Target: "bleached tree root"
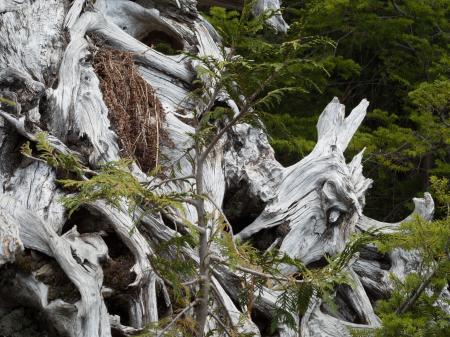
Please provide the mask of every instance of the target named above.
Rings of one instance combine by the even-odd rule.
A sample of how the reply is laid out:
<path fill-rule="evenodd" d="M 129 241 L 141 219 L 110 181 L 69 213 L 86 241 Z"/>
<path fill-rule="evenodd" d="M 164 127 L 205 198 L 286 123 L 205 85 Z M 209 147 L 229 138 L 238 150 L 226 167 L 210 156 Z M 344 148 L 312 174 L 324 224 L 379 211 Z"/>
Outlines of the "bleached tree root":
<path fill-rule="evenodd" d="M 159 149 L 166 159 L 165 166 L 178 166 L 177 177 L 192 177 L 192 163 L 185 155 L 193 145 L 190 134 L 194 131 L 189 122 L 196 108 L 189 99 L 198 63 L 182 54 L 166 55 L 154 49 L 151 39 L 155 34 L 176 48 L 203 56 L 222 57 L 219 34 L 200 16 L 195 0 L 121 0 L 73 1 L 70 7 L 65 0 L 3 0 L 0 5 L 0 96 L 13 101 L 14 105 L 0 104 L 0 273 L 0 314 L 6 307 L 6 301 L 16 307 L 30 308 L 42 314 L 50 333 L 78 337 L 132 336 L 142 331 L 145 326 L 173 312 L 167 285 L 158 275 L 149 261 L 159 244 L 180 236 L 162 215 L 149 209 L 139 209 L 133 215 L 124 201 L 121 211 L 100 201 L 87 204 L 70 220 L 58 200 L 67 193 L 58 185 L 56 172 L 44 162 L 20 156 L 17 149 L 25 140 L 36 141 L 36 132 L 47 131 L 46 140 L 60 153 L 76 155 L 85 166 L 95 169 L 104 162 L 120 159 L 120 148 L 108 116 L 108 107 L 104 100 L 90 55 L 105 46 L 132 53 L 141 76 L 154 90 L 165 111 L 164 129 L 170 140 Z M 261 249 L 276 248 L 308 264 L 342 251 L 352 233 L 377 228 L 391 232 L 398 225 L 379 222 L 363 215 L 365 194 L 372 182 L 362 175 L 362 151 L 347 165 L 343 153 L 365 116 L 368 102 L 364 100 L 345 118 L 344 106 L 335 98 L 325 109 L 318 121 L 318 142 L 313 151 L 297 164 L 286 168 L 278 163 L 263 131 L 247 124 L 238 124 L 226 134 L 209 156 L 205 167 L 204 184 L 210 198 L 205 207 L 216 219 L 224 212 L 238 217 L 248 210 L 256 219 L 250 224 L 237 229 L 235 239 L 252 241 Z M 386 258 L 369 245 L 348 269 L 356 286 L 337 288 L 338 312 L 328 312 L 319 299 L 313 299 L 303 318 L 294 313 L 296 327 L 280 326 L 277 333 L 280 337 L 349 336 L 349 329 L 377 328 L 380 324 L 369 300 L 388 296 L 391 289 L 388 273 L 392 272 L 401 277 L 413 269 L 418 257 L 411 253 L 396 251 Z M 213 313 L 208 316 L 207 328 L 219 336 L 224 318 L 240 332 L 261 336 L 273 318 L 279 292 L 266 287 L 256 294 L 253 317 L 238 305 L 244 275 L 221 265 L 214 265 L 212 272 L 212 311 L 221 313 L 220 317 Z M 415 200 L 416 212 L 430 221 L 434 206 L 430 194 Z M 174 209 L 171 220 L 197 222 L 197 214 L 193 206 L 185 203 L 183 213 Z M 190 191 L 193 178 L 160 186 L 159 193 Z M 45 277 L 59 269 L 70 291 L 70 297 Z M 279 0 L 257 1 L 253 10 L 256 15 L 267 9 L 279 10 Z M 270 17 L 270 25 L 281 33 L 288 28 L 280 14 Z M 136 166 L 132 173 L 141 181 L 161 182 L 159 178 L 149 177 Z M 200 259 L 194 249 L 185 246 L 184 255 L 198 264 Z M 236 104 L 223 92 L 219 98 L 236 111 Z M 281 272 L 288 274 L 296 270 L 286 266 Z M 201 1 L 201 5 L 211 5 L 219 1 Z M 111 276 L 124 278 L 111 283 Z"/>

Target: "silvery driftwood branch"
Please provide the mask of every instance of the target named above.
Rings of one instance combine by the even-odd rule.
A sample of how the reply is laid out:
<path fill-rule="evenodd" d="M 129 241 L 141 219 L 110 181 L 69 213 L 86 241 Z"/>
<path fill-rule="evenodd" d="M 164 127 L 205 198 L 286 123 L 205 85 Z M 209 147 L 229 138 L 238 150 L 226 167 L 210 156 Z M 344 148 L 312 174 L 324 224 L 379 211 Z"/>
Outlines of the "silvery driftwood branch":
<path fill-rule="evenodd" d="M 26 139 L 33 141 L 37 131 L 46 129 L 48 140 L 58 151 L 75 155 L 92 168 L 120 158 L 119 140 L 110 123 L 109 112 L 91 61 L 93 35 L 102 39 L 111 48 L 132 53 L 141 76 L 154 89 L 165 114 L 163 126 L 170 141 L 160 148 L 169 165 L 180 162 L 179 177 L 192 176 L 191 160 L 181 159 L 192 145 L 190 120 L 194 108 L 188 98 L 196 73 L 196 62 L 185 55 L 165 55 L 144 42 L 150 34 L 160 34 L 174 45 L 201 56 L 221 57 L 220 36 L 198 13 L 196 0 L 99 0 L 95 1 L 33 0 L 0 0 L 0 96 L 16 102 L 14 106 L 0 105 L 0 322 L 8 322 L 16 336 L 52 336 L 90 337 L 131 336 L 171 312 L 171 302 L 165 285 L 148 260 L 158 244 L 179 235 L 164 222 L 160 213 L 139 209 L 141 222 L 138 228 L 125 203 L 120 211 L 102 202 L 91 202 L 71 218 L 58 200 L 69 193 L 57 185 L 57 173 L 43 162 L 23 158 L 17 149 Z M 208 210 L 217 216 L 216 205 L 243 218 L 247 212 L 256 213 L 255 219 L 236 234 L 236 239 L 250 239 L 265 249 L 276 246 L 283 252 L 308 264 L 342 251 L 351 233 L 377 228 L 389 231 L 399 225 L 379 222 L 364 215 L 365 195 L 373 182 L 362 175 L 363 150 L 347 164 L 343 154 L 366 114 L 368 103 L 365 99 L 345 118 L 345 107 L 335 98 L 325 108 L 317 123 L 318 139 L 315 148 L 309 155 L 293 166 L 283 167 L 275 158 L 264 131 L 248 124 L 238 124 L 229 131 L 207 159 L 204 185 L 212 201 L 207 203 Z M 336 290 L 337 312 L 330 311 L 315 297 L 304 317 L 296 317 L 297 327 L 279 326 L 278 336 L 350 336 L 350 329 L 378 327 L 380 323 L 372 308 L 373 300 L 388 295 L 391 289 L 388 273 L 402 277 L 415 268 L 418 257 L 413 253 L 398 251 L 388 256 L 381 256 L 374 247 L 368 247 L 348 269 L 355 286 Z M 214 305 L 224 311 L 238 331 L 264 336 L 261 320 L 250 317 L 236 305 L 240 290 L 239 274 L 221 266 L 213 271 Z M 255 304 L 256 315 L 270 321 L 279 293 L 266 287 Z M 426 193 L 423 199 L 415 199 L 416 213 L 431 220 L 434 208 L 432 197 Z M 279 0 L 256 1 L 253 11 L 257 15 L 268 9 L 279 10 Z M 278 12 L 268 23 L 279 32 L 285 32 L 288 27 Z M 183 191 L 190 185 L 185 182 L 174 182 L 160 191 Z M 125 269 L 125 286 L 111 279 L 119 266 Z M 185 216 L 192 224 L 196 222 L 196 210 L 186 203 Z M 185 255 L 198 262 L 197 251 L 186 249 Z M 135 167 L 135 175 L 144 181 L 151 178 Z M 211 330 L 218 326 L 211 316 L 206 327 Z M 221 4 L 221 1 L 199 1 L 202 6 Z M 37 267 L 28 269 L 22 265 L 31 259 Z M 19 317 L 24 327 L 15 326 L 12 317 Z M 8 332 L 8 324 L 0 324 L 0 334 Z M 240 1 L 230 1 L 232 9 L 241 7 Z M 285 266 L 282 271 L 287 274 L 296 270 Z M 235 103 L 228 99 L 227 103 L 233 108 Z M 225 197 L 231 207 L 225 208 Z"/>

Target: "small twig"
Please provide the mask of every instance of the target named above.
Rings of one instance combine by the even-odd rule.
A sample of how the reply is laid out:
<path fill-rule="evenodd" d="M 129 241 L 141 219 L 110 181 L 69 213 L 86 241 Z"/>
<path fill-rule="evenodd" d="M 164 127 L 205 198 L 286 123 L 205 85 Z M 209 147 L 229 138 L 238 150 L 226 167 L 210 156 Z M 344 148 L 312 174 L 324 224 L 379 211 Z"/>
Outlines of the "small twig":
<path fill-rule="evenodd" d="M 262 272 L 256 271 L 256 270 L 240 266 L 236 265 L 238 266 L 233 266 L 234 268 L 243 272 L 267 279 L 271 279 L 273 280 L 287 282 L 292 280 L 285 277 L 277 276 L 276 276 Z M 228 262 L 216 256 L 210 255 L 210 259 L 214 261 L 224 265 L 229 266 Z M 309 281 L 301 280 L 295 280 L 295 283 L 304 284 L 302 283 L 306 283 Z"/>
<path fill-rule="evenodd" d="M 240 253 L 235 241 L 233 230 L 232 226 L 225 214 L 222 210 L 217 204 L 210 196 L 206 194 L 207 199 L 208 199 L 222 216 L 229 230 L 229 232 L 231 236 L 231 242 L 235 251 L 237 255 L 244 259 L 244 258 L 241 253 Z M 214 232 L 214 235 L 210 235 L 212 239 L 215 234 Z"/>
<path fill-rule="evenodd" d="M 215 135 L 206 148 L 201 154 L 200 157 L 199 162 L 204 162 L 207 157 L 212 150 L 224 134 L 242 119 L 244 115 L 251 111 L 252 104 L 253 104 L 256 98 L 265 88 L 278 74 L 278 73 L 274 71 L 267 77 L 259 88 L 253 92 L 245 102 L 243 106 L 238 113 L 234 116 L 232 120 L 227 124 Z"/>
<path fill-rule="evenodd" d="M 182 234 L 186 234 L 189 233 L 188 229 L 189 227 L 185 224 L 177 219 L 176 218 L 176 217 L 167 212 L 167 211 L 163 209 L 159 211 L 177 226 L 181 227 L 186 232 Z M 193 228 L 200 233 L 204 233 L 204 229 L 197 226 L 192 226 L 192 228 Z"/>
<path fill-rule="evenodd" d="M 409 310 L 414 304 L 418 299 L 423 292 L 430 283 L 435 274 L 437 270 L 437 268 L 430 273 L 420 285 L 397 309 L 396 312 L 397 315 L 403 314 Z"/>
<path fill-rule="evenodd" d="M 221 215 L 224 219 L 225 223 L 226 223 L 231 235 L 234 236 L 232 226 L 228 219 L 222 210 L 212 198 L 207 194 L 205 194 L 205 196 L 213 205 Z"/>
<path fill-rule="evenodd" d="M 192 302 L 185 308 L 179 313 L 178 313 L 172 321 L 165 327 L 164 328 L 156 337 L 162 337 L 180 318 L 182 316 L 194 306 L 196 305 L 197 301 L 198 300 L 195 300 Z"/>
<path fill-rule="evenodd" d="M 211 286 L 211 287 L 213 291 L 216 295 L 216 299 L 219 301 L 223 308 L 225 313 L 227 316 L 231 326 L 231 328 L 235 329 L 233 323 L 233 319 L 229 311 L 228 309 L 227 311 L 227 306 L 220 291 L 218 290 L 217 286 L 213 282 Z"/>
<path fill-rule="evenodd" d="M 182 284 L 180 285 L 187 286 L 192 285 L 197 283 L 199 282 L 199 278 L 196 278 L 196 279 L 189 281 L 180 283 Z"/>
<path fill-rule="evenodd" d="M 397 12 L 403 16 L 407 17 L 411 17 L 411 16 L 407 14 L 407 13 L 403 11 L 395 1 L 396 0 L 391 0 L 391 2 L 394 8 Z"/>
<path fill-rule="evenodd" d="M 233 337 L 233 335 L 228 332 L 228 328 L 226 327 L 225 323 L 222 322 L 213 312 L 209 311 L 209 315 L 215 319 L 218 324 L 222 327 L 224 331 L 229 337 Z"/>
<path fill-rule="evenodd" d="M 264 253 L 264 255 L 268 254 L 269 252 L 275 248 L 280 241 L 280 238 L 277 238 L 266 250 Z"/>
<path fill-rule="evenodd" d="M 188 233 L 187 226 L 182 222 L 178 220 L 164 209 L 161 209 L 160 211 L 163 216 L 167 218 L 175 224 L 176 230 L 178 233 L 178 227 L 183 230 L 182 234 L 186 234 Z"/>
<path fill-rule="evenodd" d="M 159 130 L 160 122 L 159 117 L 160 119 L 158 105 L 156 96 L 154 90 L 153 93 L 153 100 L 155 103 L 155 107 L 154 105 L 155 110 L 156 124 L 156 148 L 155 163 L 155 167 L 157 167 L 159 163 L 160 139 L 160 134 L 159 136 L 160 131 Z"/>
<path fill-rule="evenodd" d="M 25 153 L 21 153 L 23 156 L 34 161 L 41 162 L 47 165 L 47 161 L 44 160 L 40 158 L 30 155 L 29 155 Z"/>
<path fill-rule="evenodd" d="M 172 182 L 182 181 L 186 181 L 189 182 L 189 179 L 193 179 L 196 178 L 192 175 L 188 175 L 190 176 L 178 177 L 174 178 L 166 179 L 152 186 L 150 186 L 152 190 L 160 187 L 165 184 Z M 146 185 L 150 185 L 152 181 L 150 182 L 144 184 Z"/>

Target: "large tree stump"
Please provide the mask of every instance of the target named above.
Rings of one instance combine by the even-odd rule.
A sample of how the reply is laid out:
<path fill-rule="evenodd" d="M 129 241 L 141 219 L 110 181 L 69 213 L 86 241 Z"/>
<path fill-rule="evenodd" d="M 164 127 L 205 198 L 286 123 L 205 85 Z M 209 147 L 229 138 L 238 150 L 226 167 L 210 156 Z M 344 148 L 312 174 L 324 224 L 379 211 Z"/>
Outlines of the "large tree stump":
<path fill-rule="evenodd" d="M 220 40 L 216 31 L 198 13 L 196 0 L 99 0 L 95 1 L 37 0 L 0 0 L 0 96 L 16 102 L 13 106 L 0 102 L 0 316 L 24 308 L 37 312 L 47 325 L 47 333 L 80 337 L 130 336 L 172 311 L 167 288 L 148 261 L 158 244 L 180 235 L 168 226 L 159 213 L 150 209 L 135 210 L 142 223 L 137 228 L 125 202 L 119 210 L 101 201 L 88 204 L 69 219 L 58 199 L 68 193 L 58 185 L 56 172 L 43 162 L 31 160 L 20 155 L 17 148 L 27 140 L 35 141 L 36 132 L 47 131 L 47 140 L 57 151 L 77 156 L 84 165 L 93 169 L 106 162 L 119 159 L 121 155 L 120 136 L 115 132 L 93 63 L 96 52 L 104 48 L 130 53 L 141 76 L 155 92 L 154 100 L 160 104 L 164 115 L 158 123 L 166 136 L 159 144 L 165 167 L 179 165 L 178 177 L 193 175 L 193 168 L 184 155 L 192 145 L 190 120 L 196 107 L 188 98 L 196 75 L 196 62 L 182 54 L 168 55 L 156 50 L 154 44 L 161 39 L 173 48 L 221 58 Z M 368 102 L 363 100 L 346 118 L 343 105 L 335 98 L 325 109 L 318 121 L 318 142 L 312 153 L 293 166 L 285 168 L 278 163 L 263 131 L 247 124 L 238 124 L 220 141 L 209 157 L 205 170 L 204 185 L 212 201 L 206 203 L 207 210 L 218 217 L 215 205 L 225 208 L 224 198 L 237 219 L 245 217 L 247 209 L 257 218 L 250 224 L 240 227 L 235 239 L 250 239 L 262 249 L 274 247 L 308 264 L 342 251 L 351 233 L 388 225 L 363 216 L 365 194 L 372 182 L 362 175 L 362 151 L 347 165 L 343 153 L 365 116 Z M 280 326 L 278 336 L 349 336 L 348 328 L 376 327 L 380 324 L 371 306 L 370 296 L 386 296 L 391 288 L 387 273 L 405 274 L 417 258 L 400 251 L 392 254 L 386 264 L 371 246 L 348 269 L 356 287 L 339 289 L 338 295 L 347 305 L 334 313 L 324 312 L 319 299 L 313 298 L 306 314 L 296 318 L 297 329 Z M 265 287 L 255 304 L 257 318 L 248 317 L 236 304 L 239 296 L 241 275 L 222 266 L 213 270 L 214 307 L 221 308 L 238 331 L 262 336 L 265 322 L 270 322 L 279 292 Z M 416 199 L 416 212 L 430 220 L 433 212 L 433 201 L 427 193 L 424 199 Z M 257 1 L 254 10 L 255 16 L 267 9 L 279 9 L 279 0 Z M 71 296 L 65 296 L 62 285 L 41 276 L 49 272 L 62 274 Z M 160 193 L 189 190 L 189 183 L 174 183 L 161 188 Z M 268 23 L 279 32 L 286 31 L 287 25 L 279 13 Z M 197 215 L 193 206 L 185 204 L 184 218 L 196 224 Z M 133 173 L 139 180 L 148 181 L 150 177 L 136 166 Z M 198 263 L 197 251 L 186 248 L 185 255 Z M 217 322 L 210 317 L 207 329 L 217 328 Z M 204 7 L 224 1 L 199 1 Z M 240 8 L 241 1 L 226 2 L 233 8 Z M 224 101 L 234 109 L 235 103 L 226 97 Z M 285 267 L 282 272 L 289 274 L 295 270 Z M 174 211 L 174 220 L 181 214 Z"/>

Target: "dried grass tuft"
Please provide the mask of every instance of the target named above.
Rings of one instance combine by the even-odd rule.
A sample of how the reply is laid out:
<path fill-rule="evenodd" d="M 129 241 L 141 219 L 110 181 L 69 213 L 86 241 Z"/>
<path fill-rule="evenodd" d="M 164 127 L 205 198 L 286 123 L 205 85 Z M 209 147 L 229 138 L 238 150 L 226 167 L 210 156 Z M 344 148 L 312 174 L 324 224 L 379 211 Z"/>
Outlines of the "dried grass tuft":
<path fill-rule="evenodd" d="M 159 163 L 159 150 L 162 139 L 166 136 L 161 126 L 164 119 L 164 112 L 161 104 L 155 94 L 154 90 L 140 75 L 133 61 L 133 53 L 111 49 L 103 46 L 94 52 L 93 66 L 100 81 L 100 86 L 104 100 L 109 110 L 109 118 L 113 128 L 119 138 L 119 144 L 124 156 L 134 158 L 145 173 L 151 170 Z"/>

